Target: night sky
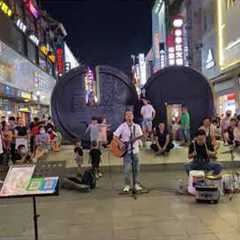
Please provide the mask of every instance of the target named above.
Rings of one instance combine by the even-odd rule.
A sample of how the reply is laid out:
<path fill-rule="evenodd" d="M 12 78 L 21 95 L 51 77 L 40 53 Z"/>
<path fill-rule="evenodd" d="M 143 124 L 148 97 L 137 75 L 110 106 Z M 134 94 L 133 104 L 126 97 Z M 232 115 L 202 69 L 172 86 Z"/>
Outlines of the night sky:
<path fill-rule="evenodd" d="M 43 9 L 47 10 L 48 13 L 57 20 L 63 23 L 68 33 L 67 42 L 73 52 L 80 62 L 89 65 L 110 65 L 118 68 L 122 70 L 126 73 L 130 73 L 131 54 L 137 54 L 142 52 L 146 54 L 151 46 L 151 9 L 153 0 L 77 0 L 73 1 L 69 0 L 63 1 L 49 0 L 45 1 L 43 0 L 41 4 Z"/>

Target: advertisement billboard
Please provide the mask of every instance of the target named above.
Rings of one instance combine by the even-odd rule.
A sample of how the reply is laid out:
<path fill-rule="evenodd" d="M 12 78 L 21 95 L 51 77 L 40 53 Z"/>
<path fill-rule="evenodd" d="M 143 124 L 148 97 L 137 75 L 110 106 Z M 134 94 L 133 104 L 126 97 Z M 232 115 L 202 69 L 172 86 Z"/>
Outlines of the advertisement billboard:
<path fill-rule="evenodd" d="M 240 18 L 240 0 L 218 0 L 218 32 L 219 54 L 219 64 L 222 70 L 232 66 L 240 62 L 240 30 L 239 26 Z"/>

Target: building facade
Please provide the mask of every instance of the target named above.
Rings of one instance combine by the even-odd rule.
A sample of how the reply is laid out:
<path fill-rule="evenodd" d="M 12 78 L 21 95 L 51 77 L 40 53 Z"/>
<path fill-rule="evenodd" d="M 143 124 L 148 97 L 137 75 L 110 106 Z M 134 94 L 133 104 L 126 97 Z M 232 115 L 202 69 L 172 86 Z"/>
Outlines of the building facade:
<path fill-rule="evenodd" d="M 239 112 L 240 102 L 240 67 L 240 32 L 239 28 L 240 14 L 240 1 L 218 0 L 203 0 L 201 4 L 203 34 L 202 41 L 202 72 L 209 80 L 212 84 L 215 95 L 216 110 L 219 115 L 224 114 L 226 110 L 230 110 L 234 113 Z"/>
<path fill-rule="evenodd" d="M 57 66 L 60 62 L 64 72 L 64 54 L 57 56 L 57 52 L 60 47 L 60 43 L 64 36 L 62 29 L 58 29 L 59 26 L 49 20 L 47 14 L 41 11 L 33 0 L 1 0 L 0 3 L 0 115 L 21 115 L 25 121 L 29 121 L 31 114 L 38 116 L 39 112 L 48 114 L 51 94 L 61 67 Z"/>
<path fill-rule="evenodd" d="M 185 1 L 179 0 L 172 1 L 168 0 L 156 0 L 152 10 L 152 41 L 153 71 L 154 73 L 168 66 L 189 66 L 189 50 L 188 33 L 187 10 L 186 6 Z"/>

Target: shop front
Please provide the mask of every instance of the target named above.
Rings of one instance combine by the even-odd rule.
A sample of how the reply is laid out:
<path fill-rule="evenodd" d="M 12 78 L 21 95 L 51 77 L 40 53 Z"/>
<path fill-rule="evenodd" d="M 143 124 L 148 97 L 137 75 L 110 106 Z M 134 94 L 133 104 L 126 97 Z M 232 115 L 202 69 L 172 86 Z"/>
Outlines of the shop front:
<path fill-rule="evenodd" d="M 30 121 L 30 119 L 36 116 L 40 117 L 43 115 L 49 115 L 49 111 L 50 99 L 52 91 L 55 85 L 56 81 L 53 77 L 43 71 L 32 63 L 27 59 L 23 57 L 15 51 L 2 42 L 0 41 L 1 50 L 0 59 L 0 115 L 6 115 L 4 116 L 14 115 L 15 117 L 20 116 L 23 118 L 26 123 Z"/>
<path fill-rule="evenodd" d="M 240 93 L 239 88 L 239 80 L 238 74 L 239 76 L 240 72 L 237 67 L 234 72 L 234 70 L 229 71 L 229 74 L 224 74 L 220 77 L 217 77 L 217 78 L 213 80 L 213 87 L 215 95 L 215 97 L 216 111 L 219 116 L 221 116 L 225 114 L 227 110 L 231 110 L 232 114 L 234 114 L 239 111 L 238 110 L 240 105 L 239 104 L 239 97 Z"/>

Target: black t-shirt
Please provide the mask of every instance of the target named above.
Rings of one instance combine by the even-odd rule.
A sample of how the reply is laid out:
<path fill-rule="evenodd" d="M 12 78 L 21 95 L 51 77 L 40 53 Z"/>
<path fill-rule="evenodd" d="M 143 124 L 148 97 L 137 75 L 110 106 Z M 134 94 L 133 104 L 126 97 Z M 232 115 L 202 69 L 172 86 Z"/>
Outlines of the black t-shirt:
<path fill-rule="evenodd" d="M 98 149 L 91 149 L 89 153 L 91 158 L 92 163 L 99 162 L 100 162 L 101 156 L 101 151 Z"/>
<path fill-rule="evenodd" d="M 80 156 L 83 156 L 83 149 L 82 151 L 81 147 L 75 147 L 74 149 L 74 153 L 76 153 Z"/>
<path fill-rule="evenodd" d="M 17 135 L 23 137 L 27 135 L 27 128 L 23 126 L 24 127 L 18 126 L 14 129 L 17 131 Z"/>
<path fill-rule="evenodd" d="M 194 143 L 192 142 L 189 147 L 189 154 L 195 153 L 194 152 L 196 149 L 197 156 L 194 157 L 194 161 L 201 162 L 208 162 L 209 160 L 209 158 L 206 147 L 208 146 L 204 145 L 206 144 L 200 145 L 196 142 L 195 141 L 195 146 L 194 148 Z"/>
<path fill-rule="evenodd" d="M 158 141 L 159 145 L 161 146 L 165 144 L 167 139 L 167 137 L 169 134 L 167 129 L 164 130 L 164 132 L 160 132 L 159 128 L 156 129 L 156 134 Z"/>

